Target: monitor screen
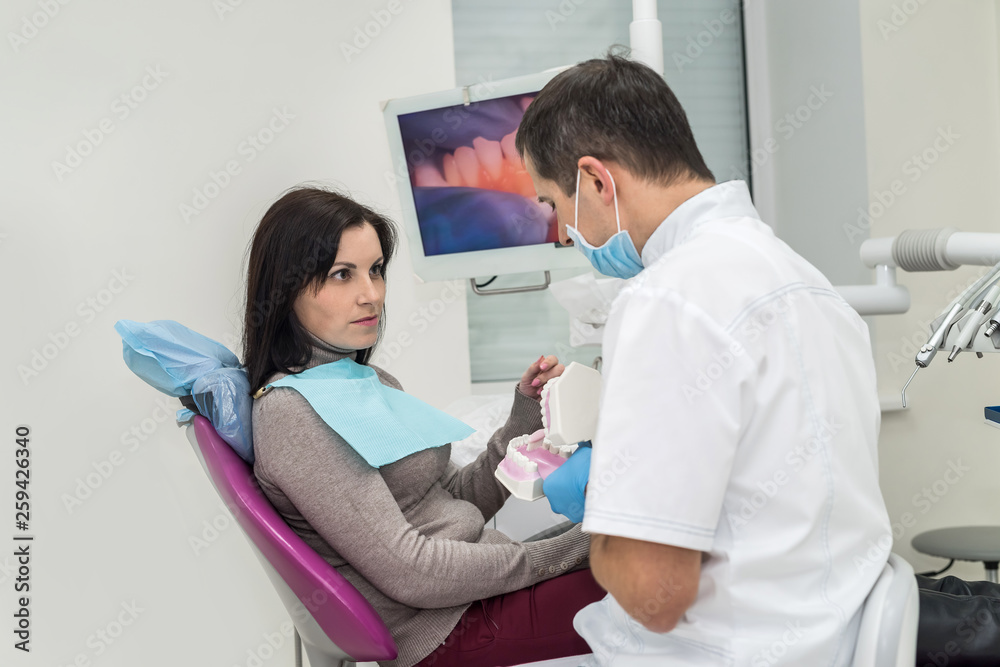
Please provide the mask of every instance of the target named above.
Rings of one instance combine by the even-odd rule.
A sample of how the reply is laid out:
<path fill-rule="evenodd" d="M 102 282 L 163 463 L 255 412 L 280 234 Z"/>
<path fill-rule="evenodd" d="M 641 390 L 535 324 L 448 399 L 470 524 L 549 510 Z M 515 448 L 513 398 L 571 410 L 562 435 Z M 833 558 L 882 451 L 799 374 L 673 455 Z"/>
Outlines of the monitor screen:
<path fill-rule="evenodd" d="M 513 144 L 526 107 L 556 71 L 387 101 L 383 108 L 394 169 L 389 178 L 399 192 L 404 227 L 415 272 L 425 280 L 445 280 L 588 266 L 581 253 L 559 244 L 556 216 L 549 205 L 538 202 L 532 182 Z"/>
<path fill-rule="evenodd" d="M 486 100 L 467 107 L 461 104 L 400 115 L 398 120 L 424 253 L 428 256 L 557 242 L 558 238 L 554 214 L 549 206 L 538 202 L 532 183 L 515 148 L 516 131 L 524 112 L 535 95 L 525 94 Z"/>

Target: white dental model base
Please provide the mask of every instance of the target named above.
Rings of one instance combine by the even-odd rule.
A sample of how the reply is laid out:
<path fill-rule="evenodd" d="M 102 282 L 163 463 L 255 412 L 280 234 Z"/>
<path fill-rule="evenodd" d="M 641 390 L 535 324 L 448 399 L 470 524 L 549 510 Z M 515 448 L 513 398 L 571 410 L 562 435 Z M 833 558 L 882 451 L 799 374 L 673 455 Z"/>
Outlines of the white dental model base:
<path fill-rule="evenodd" d="M 517 498 L 532 501 L 544 496 L 542 488 L 544 479 L 575 452 L 579 442 L 592 439 L 596 431 L 601 382 L 600 372 L 573 361 L 561 375 L 548 381 L 542 390 L 540 403 L 543 428 L 533 434 L 516 437 L 509 442 L 506 455 L 494 474 Z"/>

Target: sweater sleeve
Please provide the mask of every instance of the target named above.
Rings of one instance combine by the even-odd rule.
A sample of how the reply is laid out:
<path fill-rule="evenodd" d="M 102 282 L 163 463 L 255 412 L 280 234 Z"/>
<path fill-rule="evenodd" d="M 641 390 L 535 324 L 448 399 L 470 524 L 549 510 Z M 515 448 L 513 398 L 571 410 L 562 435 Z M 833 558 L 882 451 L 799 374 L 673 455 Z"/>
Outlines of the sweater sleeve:
<path fill-rule="evenodd" d="M 371 584 L 390 597 L 415 608 L 444 608 L 516 590 L 572 569 L 587 558 L 590 538 L 576 528 L 563 536 L 532 543 L 502 542 L 493 535 L 486 535 L 477 543 L 426 537 L 407 521 L 377 469 L 373 468 L 315 413 L 307 401 L 292 389 L 278 389 L 261 398 L 254 407 L 254 434 L 259 474 L 281 491 L 319 535 Z"/>
<path fill-rule="evenodd" d="M 495 476 L 494 472 L 506 454 L 507 445 L 512 438 L 531 433 L 543 427 L 538 401 L 526 396 L 515 388 L 515 397 L 511 412 L 505 424 L 495 432 L 489 440 L 486 449 L 473 461 L 462 468 L 451 464 L 441 480 L 442 486 L 455 497 L 473 504 L 479 509 L 487 521 L 497 513 L 510 495 L 509 491 Z"/>

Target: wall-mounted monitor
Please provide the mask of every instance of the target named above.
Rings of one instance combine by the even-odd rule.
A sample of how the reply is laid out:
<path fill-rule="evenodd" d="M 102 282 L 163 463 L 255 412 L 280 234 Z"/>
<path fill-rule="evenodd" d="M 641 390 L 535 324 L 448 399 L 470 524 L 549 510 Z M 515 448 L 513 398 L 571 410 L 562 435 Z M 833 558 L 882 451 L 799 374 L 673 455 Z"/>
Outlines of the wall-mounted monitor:
<path fill-rule="evenodd" d="M 424 280 L 442 280 L 589 266 L 579 251 L 559 245 L 555 216 L 548 205 L 539 203 L 530 179 L 514 147 L 515 133 L 525 110 L 535 95 L 557 72 L 549 72 L 496 82 L 486 81 L 468 87 L 387 101 L 383 109 L 393 162 L 395 182 L 400 196 L 403 227 L 408 237 L 415 273 Z"/>

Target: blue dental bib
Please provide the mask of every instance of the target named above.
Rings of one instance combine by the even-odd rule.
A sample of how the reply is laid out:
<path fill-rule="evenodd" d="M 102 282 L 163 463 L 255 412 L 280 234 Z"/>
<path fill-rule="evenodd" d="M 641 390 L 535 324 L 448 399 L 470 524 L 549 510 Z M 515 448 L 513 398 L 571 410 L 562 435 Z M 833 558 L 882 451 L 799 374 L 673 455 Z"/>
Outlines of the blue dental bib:
<path fill-rule="evenodd" d="M 333 362 L 320 365 L 270 383 L 268 387 L 289 387 L 300 393 L 310 404 L 317 414 L 372 466 L 376 468 L 399 460 L 413 453 L 463 439 L 474 433 L 475 429 L 414 397 L 381 383 L 374 369 L 359 364 L 349 357 Z"/>

